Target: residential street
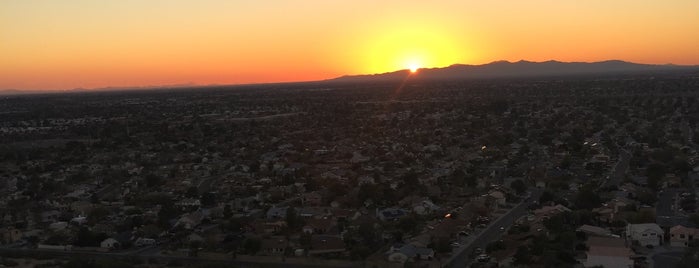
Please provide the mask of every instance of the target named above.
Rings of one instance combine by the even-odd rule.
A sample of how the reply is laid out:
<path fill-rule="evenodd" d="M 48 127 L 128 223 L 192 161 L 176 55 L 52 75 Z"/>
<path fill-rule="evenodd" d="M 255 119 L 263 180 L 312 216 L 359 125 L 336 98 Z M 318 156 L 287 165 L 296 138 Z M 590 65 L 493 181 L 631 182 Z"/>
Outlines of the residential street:
<path fill-rule="evenodd" d="M 501 226 L 507 229 L 513 225 L 516 219 L 525 215 L 528 213 L 528 206 L 538 199 L 543 191 L 537 188 L 530 188 L 531 196 L 528 200 L 524 200 L 505 214 L 489 224 L 485 229 L 473 234 L 467 242 L 466 244 L 460 247 L 460 251 L 454 253 L 454 254 L 446 263 L 443 267 L 466 267 L 466 265 L 472 261 L 470 254 L 477 248 L 484 248 L 488 243 L 499 239 L 503 233 L 500 229 Z"/>

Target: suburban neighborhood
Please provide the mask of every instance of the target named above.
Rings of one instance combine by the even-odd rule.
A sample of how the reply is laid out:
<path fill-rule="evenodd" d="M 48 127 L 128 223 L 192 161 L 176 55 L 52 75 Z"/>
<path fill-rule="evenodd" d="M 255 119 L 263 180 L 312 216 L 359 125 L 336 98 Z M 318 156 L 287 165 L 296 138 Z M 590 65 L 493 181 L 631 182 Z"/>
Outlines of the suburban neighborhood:
<path fill-rule="evenodd" d="M 0 103 L 0 265 L 43 267 L 609 267 L 697 267 L 699 263 L 699 214 L 696 209 L 699 178 L 699 101 L 697 76 L 660 75 L 597 79 L 491 80 L 465 82 L 409 83 L 398 91 L 391 84 L 301 84 L 244 86 L 240 87 L 1 96 Z"/>

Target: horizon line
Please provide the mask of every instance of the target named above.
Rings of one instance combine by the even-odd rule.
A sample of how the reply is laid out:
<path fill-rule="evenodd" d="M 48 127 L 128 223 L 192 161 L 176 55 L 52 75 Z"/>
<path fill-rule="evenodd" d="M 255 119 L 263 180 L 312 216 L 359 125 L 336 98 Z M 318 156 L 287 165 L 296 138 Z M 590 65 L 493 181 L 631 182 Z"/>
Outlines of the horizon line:
<path fill-rule="evenodd" d="M 260 82 L 229 83 L 217 84 L 200 84 L 191 82 L 183 84 L 173 84 L 133 86 L 113 86 L 95 87 L 89 88 L 79 87 L 63 89 L 20 89 L 12 88 L 0 89 L 0 93 L 14 93 L 21 94 L 25 93 L 29 94 L 34 93 L 62 93 L 79 92 L 102 91 L 137 90 L 166 89 L 176 89 L 198 87 L 252 86 L 253 85 L 264 85 L 283 84 L 300 83 L 323 82 L 345 77 L 381 75 L 405 71 L 410 71 L 409 67 L 380 73 L 371 73 L 349 74 L 341 75 L 336 77 L 313 80 L 276 81 Z M 690 67 L 699 67 L 699 64 L 693 64 L 655 63 L 645 63 L 614 59 L 595 61 L 561 61 L 553 59 L 542 61 L 533 61 L 522 59 L 516 61 L 504 60 L 495 60 L 485 63 L 477 64 L 455 63 L 446 66 L 438 67 L 420 67 L 416 70 L 429 70 L 442 69 L 457 66 L 482 66 L 497 63 L 543 63 L 551 62 L 566 63 L 587 63 L 622 62 L 631 64 L 665 66 Z"/>

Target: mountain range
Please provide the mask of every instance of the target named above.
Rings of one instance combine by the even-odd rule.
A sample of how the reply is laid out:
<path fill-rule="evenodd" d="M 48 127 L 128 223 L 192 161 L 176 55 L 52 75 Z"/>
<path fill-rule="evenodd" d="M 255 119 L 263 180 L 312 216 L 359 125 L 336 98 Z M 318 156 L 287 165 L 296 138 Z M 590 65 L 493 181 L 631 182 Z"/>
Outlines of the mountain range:
<path fill-rule="evenodd" d="M 78 89 L 58 91 L 32 90 L 0 89 L 0 95 L 32 94 L 43 93 L 111 91 L 131 90 L 191 88 L 201 88 L 246 87 L 250 86 L 257 87 L 265 85 L 269 86 L 299 84 L 312 85 L 330 83 L 343 83 L 385 82 L 402 81 L 407 79 L 428 80 L 457 80 L 480 79 L 511 78 L 555 77 L 568 76 L 606 76 L 636 74 L 646 74 L 670 72 L 690 72 L 699 74 L 699 65 L 677 65 L 669 64 L 663 65 L 641 64 L 615 60 L 595 62 L 564 62 L 556 61 L 534 62 L 521 60 L 516 62 L 498 61 L 480 65 L 457 64 L 441 68 L 422 68 L 412 75 L 409 70 L 402 70 L 380 74 L 362 75 L 348 75 L 328 80 L 284 83 L 275 83 L 244 85 L 200 85 L 192 84 L 161 86 L 127 87 L 111 87 L 95 89 Z"/>
<path fill-rule="evenodd" d="M 673 64 L 661 65 L 641 64 L 615 60 L 595 62 L 562 62 L 556 61 L 534 62 L 521 60 L 517 62 L 497 61 L 480 65 L 473 65 L 457 64 L 442 68 L 427 68 L 419 69 L 413 76 L 418 79 L 433 80 L 483 79 L 504 78 L 545 77 L 588 75 L 604 75 L 627 74 L 686 70 L 699 71 L 699 66 L 671 65 Z M 408 69 L 386 73 L 369 75 L 350 75 L 328 80 L 338 82 L 362 82 L 403 80 L 411 73 Z"/>

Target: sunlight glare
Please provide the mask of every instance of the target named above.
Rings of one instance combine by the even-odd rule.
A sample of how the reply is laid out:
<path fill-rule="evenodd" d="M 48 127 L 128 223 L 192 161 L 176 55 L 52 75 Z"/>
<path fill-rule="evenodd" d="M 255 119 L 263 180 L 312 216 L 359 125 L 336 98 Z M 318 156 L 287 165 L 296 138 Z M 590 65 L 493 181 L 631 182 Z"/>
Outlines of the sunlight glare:
<path fill-rule="evenodd" d="M 408 70 L 409 69 L 411 73 L 416 73 L 420 67 L 418 64 L 413 63 L 408 66 Z"/>

